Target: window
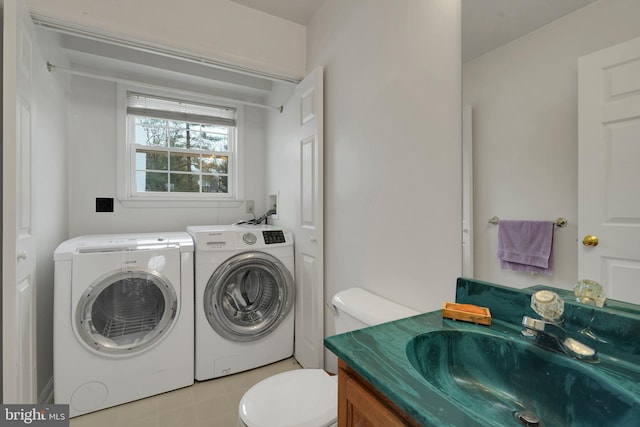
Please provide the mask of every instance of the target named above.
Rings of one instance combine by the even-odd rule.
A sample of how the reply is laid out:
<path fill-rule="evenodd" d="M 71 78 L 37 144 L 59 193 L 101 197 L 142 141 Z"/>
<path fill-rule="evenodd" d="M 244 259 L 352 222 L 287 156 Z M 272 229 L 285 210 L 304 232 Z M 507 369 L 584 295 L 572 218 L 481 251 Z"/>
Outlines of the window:
<path fill-rule="evenodd" d="M 144 200 L 228 200 L 234 198 L 237 157 L 237 111 L 236 107 L 212 105 L 126 91 L 126 154 L 128 162 L 126 198 Z"/>

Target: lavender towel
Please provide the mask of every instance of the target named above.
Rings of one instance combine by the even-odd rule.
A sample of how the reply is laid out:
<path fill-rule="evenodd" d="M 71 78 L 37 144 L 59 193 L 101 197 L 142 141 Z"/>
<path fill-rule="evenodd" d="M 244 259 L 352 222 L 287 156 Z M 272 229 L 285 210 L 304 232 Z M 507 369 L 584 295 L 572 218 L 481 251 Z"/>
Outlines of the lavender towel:
<path fill-rule="evenodd" d="M 536 272 L 551 276 L 553 272 L 552 259 L 552 249 L 554 225 L 553 221 L 531 221 L 509 220 L 500 220 L 498 234 L 498 245 L 497 256 L 501 261 L 501 268 L 519 271 Z"/>

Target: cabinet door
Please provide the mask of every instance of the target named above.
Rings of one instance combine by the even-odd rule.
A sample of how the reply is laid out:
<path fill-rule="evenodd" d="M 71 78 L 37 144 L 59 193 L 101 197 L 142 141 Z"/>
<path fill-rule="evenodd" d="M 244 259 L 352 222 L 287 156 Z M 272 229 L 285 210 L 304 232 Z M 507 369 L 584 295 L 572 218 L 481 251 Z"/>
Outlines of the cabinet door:
<path fill-rule="evenodd" d="M 345 390 L 346 406 L 346 420 L 342 423 L 339 422 L 340 427 L 344 426 L 353 427 L 398 427 L 407 425 L 402 420 L 356 380 L 350 376 L 346 378 Z"/>
<path fill-rule="evenodd" d="M 341 360 L 339 360 L 338 381 L 338 427 L 382 427 L 419 426 L 419 424 L 395 405 Z"/>

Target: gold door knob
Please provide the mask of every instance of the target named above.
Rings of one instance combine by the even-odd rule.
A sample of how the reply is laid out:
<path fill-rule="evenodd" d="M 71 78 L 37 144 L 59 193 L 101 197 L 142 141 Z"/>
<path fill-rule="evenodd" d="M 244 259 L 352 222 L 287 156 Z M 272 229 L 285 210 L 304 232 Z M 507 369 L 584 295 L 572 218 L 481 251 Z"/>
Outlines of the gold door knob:
<path fill-rule="evenodd" d="M 598 237 L 594 235 L 588 235 L 584 237 L 583 242 L 582 242 L 584 246 L 592 246 L 594 247 L 598 245 L 599 241 Z"/>

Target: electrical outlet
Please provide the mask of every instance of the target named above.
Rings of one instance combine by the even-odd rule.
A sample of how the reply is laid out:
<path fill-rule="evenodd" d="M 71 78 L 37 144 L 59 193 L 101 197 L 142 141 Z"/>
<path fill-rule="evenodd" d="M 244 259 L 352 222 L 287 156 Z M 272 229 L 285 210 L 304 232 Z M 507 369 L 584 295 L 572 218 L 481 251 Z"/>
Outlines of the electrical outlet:
<path fill-rule="evenodd" d="M 96 198 L 96 212 L 114 212 L 114 199 L 112 198 Z"/>
<path fill-rule="evenodd" d="M 246 200 L 246 213 L 254 213 L 254 200 Z"/>

